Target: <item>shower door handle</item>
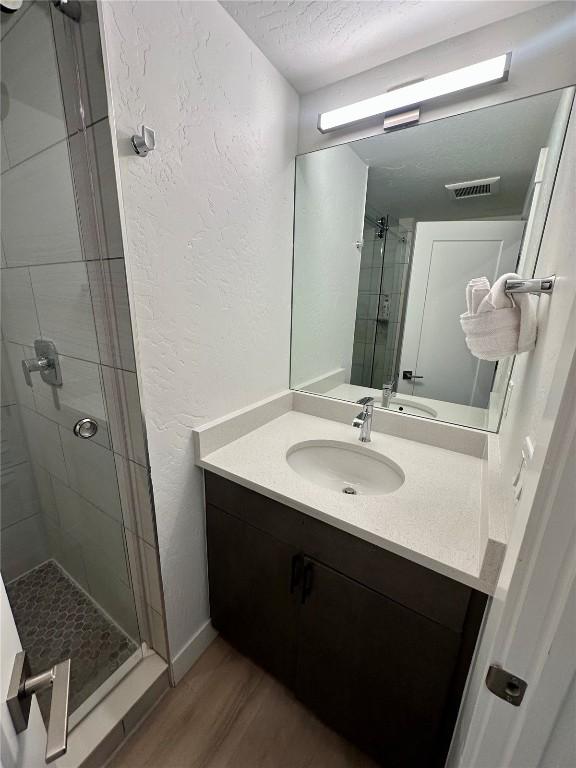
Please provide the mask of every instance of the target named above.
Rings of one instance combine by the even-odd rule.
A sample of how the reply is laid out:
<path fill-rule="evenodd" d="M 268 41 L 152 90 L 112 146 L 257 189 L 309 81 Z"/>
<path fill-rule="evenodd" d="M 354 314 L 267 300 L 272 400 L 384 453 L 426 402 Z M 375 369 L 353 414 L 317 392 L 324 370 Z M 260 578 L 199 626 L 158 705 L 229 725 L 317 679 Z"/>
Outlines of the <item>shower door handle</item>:
<path fill-rule="evenodd" d="M 31 677 L 29 662 L 24 650 L 16 654 L 6 701 L 16 733 L 20 733 L 28 727 L 32 696 L 44 690 L 51 689 L 51 703 L 47 730 L 46 763 L 50 763 L 66 753 L 67 749 L 69 693 L 71 660 L 69 659 L 55 665 L 43 673 Z"/>

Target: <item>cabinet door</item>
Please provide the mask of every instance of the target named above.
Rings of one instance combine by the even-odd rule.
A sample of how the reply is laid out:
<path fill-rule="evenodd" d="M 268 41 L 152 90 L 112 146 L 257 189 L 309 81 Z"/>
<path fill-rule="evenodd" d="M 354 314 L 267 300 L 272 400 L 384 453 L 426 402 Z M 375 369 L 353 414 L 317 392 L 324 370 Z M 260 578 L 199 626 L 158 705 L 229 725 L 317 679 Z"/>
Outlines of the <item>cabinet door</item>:
<path fill-rule="evenodd" d="M 212 623 L 233 645 L 290 687 L 294 686 L 296 659 L 297 618 L 300 595 L 298 582 L 300 575 L 301 557 L 296 549 L 272 537 L 211 505 L 207 505 L 207 539 L 210 603 Z"/>
<path fill-rule="evenodd" d="M 389 768 L 422 768 L 438 764 L 439 729 L 459 648 L 459 635 L 314 561 L 306 559 L 304 568 L 305 586 L 305 601 L 300 614 L 300 637 L 296 688 L 299 698 L 330 726 L 371 754 Z"/>

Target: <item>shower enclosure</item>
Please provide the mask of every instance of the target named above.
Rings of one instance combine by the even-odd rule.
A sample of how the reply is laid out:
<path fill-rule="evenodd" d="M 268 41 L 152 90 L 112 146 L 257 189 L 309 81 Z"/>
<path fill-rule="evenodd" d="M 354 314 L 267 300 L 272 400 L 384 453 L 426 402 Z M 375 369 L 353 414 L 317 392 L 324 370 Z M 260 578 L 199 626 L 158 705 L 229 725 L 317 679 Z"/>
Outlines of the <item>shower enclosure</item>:
<path fill-rule="evenodd" d="M 351 384 L 380 389 L 385 384 L 393 381 L 398 377 L 400 348 L 406 292 L 409 277 L 411 232 L 390 216 L 383 215 L 367 210 L 364 223 L 351 376 Z"/>
<path fill-rule="evenodd" d="M 143 647 L 152 646 L 165 657 L 166 647 L 155 528 L 150 495 L 149 472 L 140 408 L 96 3 L 90 2 L 59 4 L 38 0 L 2 16 L 2 146 L 1 379 L 2 453 L 1 478 L 1 571 L 20 638 L 34 675 L 65 659 L 71 658 L 70 712 L 72 726 L 142 657 Z M 46 713 L 46 701 L 39 697 L 40 708 Z"/>

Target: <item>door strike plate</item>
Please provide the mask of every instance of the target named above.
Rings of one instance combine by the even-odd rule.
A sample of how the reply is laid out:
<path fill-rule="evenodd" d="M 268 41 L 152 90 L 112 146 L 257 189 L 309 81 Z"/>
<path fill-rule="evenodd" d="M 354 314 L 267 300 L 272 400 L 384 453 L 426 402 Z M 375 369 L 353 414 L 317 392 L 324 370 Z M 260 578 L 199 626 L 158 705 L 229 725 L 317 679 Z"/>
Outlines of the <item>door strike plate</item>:
<path fill-rule="evenodd" d="M 486 678 L 486 685 L 490 691 L 500 698 L 515 706 L 519 706 L 522 702 L 527 686 L 527 682 L 509 672 L 497 665 L 491 665 L 488 670 Z"/>

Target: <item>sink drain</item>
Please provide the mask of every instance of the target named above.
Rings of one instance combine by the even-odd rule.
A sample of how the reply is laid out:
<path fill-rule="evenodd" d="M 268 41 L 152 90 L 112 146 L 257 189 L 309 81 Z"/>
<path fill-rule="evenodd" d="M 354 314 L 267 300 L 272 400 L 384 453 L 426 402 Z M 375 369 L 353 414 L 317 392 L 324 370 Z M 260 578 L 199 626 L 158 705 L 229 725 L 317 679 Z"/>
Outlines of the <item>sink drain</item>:
<path fill-rule="evenodd" d="M 355 495 L 357 494 L 357 490 L 352 487 L 348 486 L 343 488 L 342 492 L 345 494 L 351 495 Z"/>

